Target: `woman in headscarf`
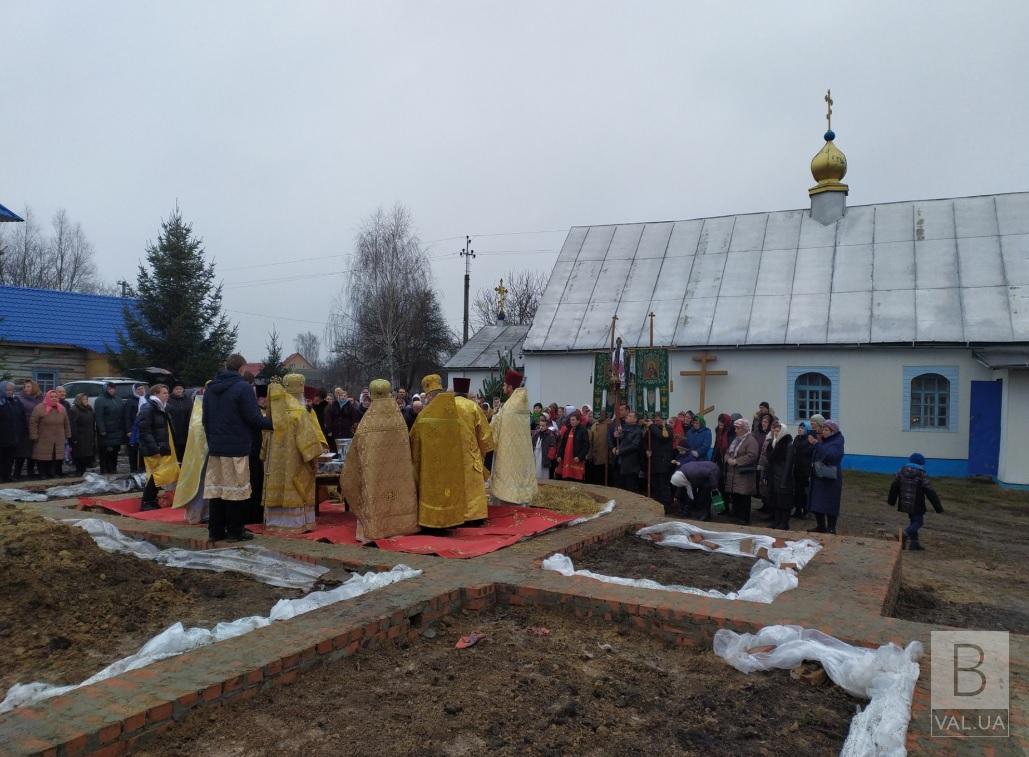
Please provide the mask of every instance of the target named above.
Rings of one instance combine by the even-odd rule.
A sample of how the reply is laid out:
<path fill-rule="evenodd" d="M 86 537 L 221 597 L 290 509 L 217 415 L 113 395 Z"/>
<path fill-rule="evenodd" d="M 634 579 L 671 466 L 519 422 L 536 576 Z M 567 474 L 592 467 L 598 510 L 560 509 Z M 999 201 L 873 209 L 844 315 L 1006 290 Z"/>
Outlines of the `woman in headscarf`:
<path fill-rule="evenodd" d="M 21 407 L 14 395 L 15 385 L 11 382 L 0 382 L 0 482 L 8 482 L 12 480 L 14 462 L 16 455 L 17 449 L 25 433 L 24 428 L 24 418 Z"/>
<path fill-rule="evenodd" d="M 732 513 L 741 524 L 749 525 L 751 517 L 751 499 L 756 493 L 756 474 L 760 448 L 750 429 L 750 423 L 741 417 L 734 422 L 735 437 L 730 444 L 725 457 L 726 468 L 725 481 L 725 491 L 730 495 L 732 504 Z"/>
<path fill-rule="evenodd" d="M 71 431 L 72 458 L 75 465 L 76 475 L 82 476 L 86 469 L 93 466 L 95 458 L 95 419 L 94 410 L 89 404 L 87 395 L 83 393 L 78 393 L 75 398 L 69 416 Z"/>
<path fill-rule="evenodd" d="M 717 422 L 714 434 L 712 461 L 719 465 L 719 469 L 724 469 L 724 458 L 731 441 L 733 434 L 731 417 L 726 413 L 720 413 L 717 418 Z"/>
<path fill-rule="evenodd" d="M 793 517 L 808 518 L 808 494 L 811 471 L 811 464 L 814 448 L 809 439 L 812 429 L 810 421 L 801 421 L 798 427 L 796 436 L 793 441 L 794 453 L 794 460 Z"/>
<path fill-rule="evenodd" d="M 582 418 L 580 411 L 573 409 L 568 415 L 568 424 L 561 431 L 557 447 L 557 471 L 561 479 L 583 481 L 585 476 L 585 458 L 589 451 L 589 437 L 586 428 L 580 425 Z"/>
<path fill-rule="evenodd" d="M 772 418 L 771 430 L 765 442 L 760 463 L 767 499 L 772 508 L 773 513 L 771 517 L 773 528 L 789 530 L 789 519 L 793 501 L 794 477 L 793 473 L 794 461 L 793 437 L 784 430 L 779 418 Z"/>
<path fill-rule="evenodd" d="M 51 390 L 46 393 L 42 403 L 35 406 L 30 417 L 29 426 L 29 435 L 33 444 L 32 457 L 36 462 L 40 476 L 46 479 L 56 475 L 64 458 L 65 443 L 71 436 L 70 423 L 67 412 L 57 393 Z"/>
<path fill-rule="evenodd" d="M 770 414 L 766 413 L 755 417 L 752 428 L 755 428 L 752 432 L 758 443 L 759 449 L 761 451 L 758 466 L 759 483 L 763 483 L 764 477 L 762 472 L 763 464 L 762 459 L 764 456 L 767 438 L 771 432 L 772 421 L 774 417 Z M 769 514 L 773 513 L 774 509 L 763 486 L 759 486 L 759 493 L 762 504 L 758 512 Z"/>
<path fill-rule="evenodd" d="M 698 414 L 693 417 L 689 429 L 686 434 L 686 457 L 692 460 L 707 460 L 712 444 L 712 433 L 706 426 L 706 422 L 703 416 Z"/>
<path fill-rule="evenodd" d="M 36 407 L 42 403 L 43 398 L 38 385 L 33 380 L 26 380 L 23 384 L 22 391 L 17 394 L 16 398 L 22 410 L 23 433 L 15 454 L 13 479 L 21 478 L 21 470 L 25 465 L 25 476 L 30 477 L 36 474 L 37 466 L 33 458 L 33 447 L 29 432 L 31 416 Z"/>
<path fill-rule="evenodd" d="M 817 525 L 813 532 L 835 534 L 842 496 L 842 463 L 844 456 L 844 438 L 835 420 L 827 419 L 821 425 L 820 431 L 821 437 L 816 443 L 812 458 L 812 475 L 810 485 L 809 510 L 815 514 Z"/>

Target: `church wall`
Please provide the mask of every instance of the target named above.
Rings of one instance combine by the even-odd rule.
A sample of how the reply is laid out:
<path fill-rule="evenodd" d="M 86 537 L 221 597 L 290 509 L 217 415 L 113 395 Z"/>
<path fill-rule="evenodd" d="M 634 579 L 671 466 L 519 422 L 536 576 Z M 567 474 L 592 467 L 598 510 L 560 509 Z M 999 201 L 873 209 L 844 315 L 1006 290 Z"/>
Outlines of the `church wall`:
<path fill-rule="evenodd" d="M 750 418 L 761 400 L 767 400 L 784 419 L 789 413 L 792 379 L 806 367 L 824 368 L 834 381 L 833 407 L 847 441 L 848 466 L 891 473 L 911 452 L 918 451 L 930 459 L 930 472 L 935 475 L 967 475 L 970 388 L 972 380 L 994 380 L 993 372 L 975 361 L 969 349 L 895 349 L 862 347 L 858 349 L 734 350 L 712 350 L 719 360 L 709 365 L 710 370 L 728 370 L 728 375 L 707 378 L 706 402 L 718 412 L 739 412 Z M 579 403 L 592 402 L 593 355 L 574 354 L 526 355 L 527 384 L 531 401 Z M 909 423 L 909 393 L 904 390 L 921 368 L 933 368 L 952 378 L 952 424 L 947 430 L 905 430 Z M 698 409 L 699 378 L 679 376 L 680 371 L 700 368 L 691 358 L 699 351 L 676 351 L 670 354 L 671 409 Z M 797 418 L 787 418 L 793 427 Z"/>
<path fill-rule="evenodd" d="M 480 391 L 484 380 L 490 376 L 491 371 L 487 370 L 478 370 L 471 369 L 467 370 L 447 370 L 448 389 L 453 387 L 452 382 L 454 378 L 471 378 L 470 390 L 473 395 Z"/>
<path fill-rule="evenodd" d="M 1026 443 L 1024 431 L 1029 414 L 1029 370 L 1009 370 L 1004 377 L 1001 449 L 998 474 L 998 478 L 1001 483 L 1019 486 L 1029 486 L 1029 444 Z"/>

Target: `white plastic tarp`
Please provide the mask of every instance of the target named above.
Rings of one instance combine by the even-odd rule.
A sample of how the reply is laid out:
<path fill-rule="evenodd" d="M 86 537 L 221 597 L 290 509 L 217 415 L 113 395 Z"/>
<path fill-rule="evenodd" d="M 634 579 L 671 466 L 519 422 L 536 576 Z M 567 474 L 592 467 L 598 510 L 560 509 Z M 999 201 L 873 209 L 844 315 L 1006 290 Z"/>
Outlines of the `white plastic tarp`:
<path fill-rule="evenodd" d="M 863 757 L 870 755 L 901 757 L 906 754 L 905 744 L 913 693 L 920 672 L 917 661 L 923 653 L 922 645 L 916 640 L 903 649 L 891 643 L 874 649 L 855 647 L 819 631 L 795 626 L 774 625 L 763 628 L 756 634 L 738 634 L 727 629 L 718 629 L 713 640 L 714 652 L 743 673 L 776 669 L 792 669 L 806 660 L 820 662 L 831 680 L 854 696 L 870 699 L 868 705 L 853 718 L 846 741 L 841 751 L 842 757 Z M 772 650 L 750 653 L 752 649 L 766 648 L 773 645 Z"/>
<path fill-rule="evenodd" d="M 655 542 L 659 545 L 752 557 L 764 558 L 777 567 L 789 566 L 801 570 L 822 548 L 818 542 L 809 539 L 787 540 L 782 547 L 775 546 L 777 539 L 772 536 L 760 534 L 706 530 L 685 522 L 676 521 L 660 523 L 640 529 L 636 535 Z"/>
<path fill-rule="evenodd" d="M 595 519 L 612 512 L 615 506 L 615 500 L 609 500 L 598 512 L 590 515 L 580 517 L 568 522 L 567 526 L 575 526 Z"/>
<path fill-rule="evenodd" d="M 152 638 L 133 655 L 119 660 L 77 685 L 55 686 L 40 682 L 13 685 L 0 705 L 0 713 L 66 693 L 77 688 L 104 680 L 128 671 L 144 667 L 154 662 L 220 641 L 238 636 L 268 625 L 273 621 L 284 620 L 341 601 L 348 600 L 396 582 L 420 576 L 422 571 L 399 565 L 389 571 L 376 573 L 355 574 L 345 583 L 330 591 L 315 592 L 300 598 L 279 600 L 273 607 L 268 617 L 252 616 L 217 624 L 213 629 L 185 628 L 179 621 Z"/>
<path fill-rule="evenodd" d="M 178 548 L 162 549 L 151 543 L 126 536 L 110 522 L 99 519 L 63 520 L 62 522 L 85 530 L 103 551 L 131 554 L 141 559 L 152 560 L 160 564 L 179 568 L 209 570 L 217 572 L 233 571 L 245 574 L 272 586 L 309 590 L 319 576 L 329 571 L 329 568 L 293 559 L 261 547 L 253 546 L 204 550 L 189 550 Z"/>
<path fill-rule="evenodd" d="M 47 494 L 41 493 L 37 493 L 22 489 L 0 489 L 0 500 L 5 500 L 11 502 L 44 502 L 48 500 Z"/>
<path fill-rule="evenodd" d="M 143 489 L 146 482 L 147 474 L 143 473 L 132 474 L 126 477 L 114 478 L 110 479 L 103 475 L 91 472 L 86 472 L 81 483 L 47 488 L 45 493 L 51 498 L 66 498 L 79 496 L 129 492 Z"/>
<path fill-rule="evenodd" d="M 796 588 L 799 582 L 796 573 L 789 569 L 777 568 L 766 560 L 760 559 L 756 560 L 752 568 L 748 579 L 739 591 L 724 593 L 717 590 L 707 590 L 680 585 L 665 585 L 649 579 L 637 579 L 600 574 L 587 570 L 575 570 L 572 560 L 566 555 L 557 553 L 542 561 L 542 569 L 555 571 L 567 576 L 580 576 L 608 583 L 641 588 L 671 591 L 719 599 L 740 600 L 764 603 L 771 603 L 780 593 Z"/>

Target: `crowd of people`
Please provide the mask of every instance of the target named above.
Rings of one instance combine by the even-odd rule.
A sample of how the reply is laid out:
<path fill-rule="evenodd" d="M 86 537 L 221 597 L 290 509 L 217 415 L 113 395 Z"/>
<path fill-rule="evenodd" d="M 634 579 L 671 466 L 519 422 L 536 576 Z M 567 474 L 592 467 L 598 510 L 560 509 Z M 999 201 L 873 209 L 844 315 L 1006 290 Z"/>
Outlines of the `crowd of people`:
<path fill-rule="evenodd" d="M 775 529 L 790 529 L 790 518 L 816 518 L 815 532 L 836 533 L 842 490 L 841 467 L 844 455 L 844 438 L 837 423 L 818 414 L 800 423 L 792 435 L 765 401 L 748 420 L 738 413 L 718 415 L 713 430 L 704 416 L 685 409 L 669 420 L 657 412 L 644 417 L 622 404 L 613 420 L 602 410 L 595 414 L 590 406 L 535 404 L 533 411 L 533 437 L 541 478 L 567 479 L 614 486 L 647 494 L 662 503 L 669 514 L 696 515 L 704 521 L 712 518 L 712 496 L 721 495 L 727 516 L 742 524 L 751 524 L 753 498 L 760 499 L 759 511 Z"/>

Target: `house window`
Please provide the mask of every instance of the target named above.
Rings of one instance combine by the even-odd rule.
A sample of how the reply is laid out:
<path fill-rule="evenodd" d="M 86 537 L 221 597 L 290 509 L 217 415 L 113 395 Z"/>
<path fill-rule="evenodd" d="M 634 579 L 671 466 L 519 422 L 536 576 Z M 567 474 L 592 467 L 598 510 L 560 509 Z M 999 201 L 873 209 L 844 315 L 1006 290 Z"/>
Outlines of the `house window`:
<path fill-rule="evenodd" d="M 813 415 L 819 414 L 827 418 L 832 417 L 832 384 L 829 378 L 820 372 L 807 372 L 798 376 L 794 383 L 796 417 L 801 420 L 808 419 Z"/>
<path fill-rule="evenodd" d="M 937 373 L 925 373 L 912 378 L 910 386 L 910 429 L 947 429 L 949 425 L 949 412 L 951 389 L 951 383 L 946 377 Z"/>
<path fill-rule="evenodd" d="M 50 370 L 33 370 L 33 379 L 39 386 L 41 391 L 44 392 L 54 389 L 58 384 L 58 372 Z"/>

